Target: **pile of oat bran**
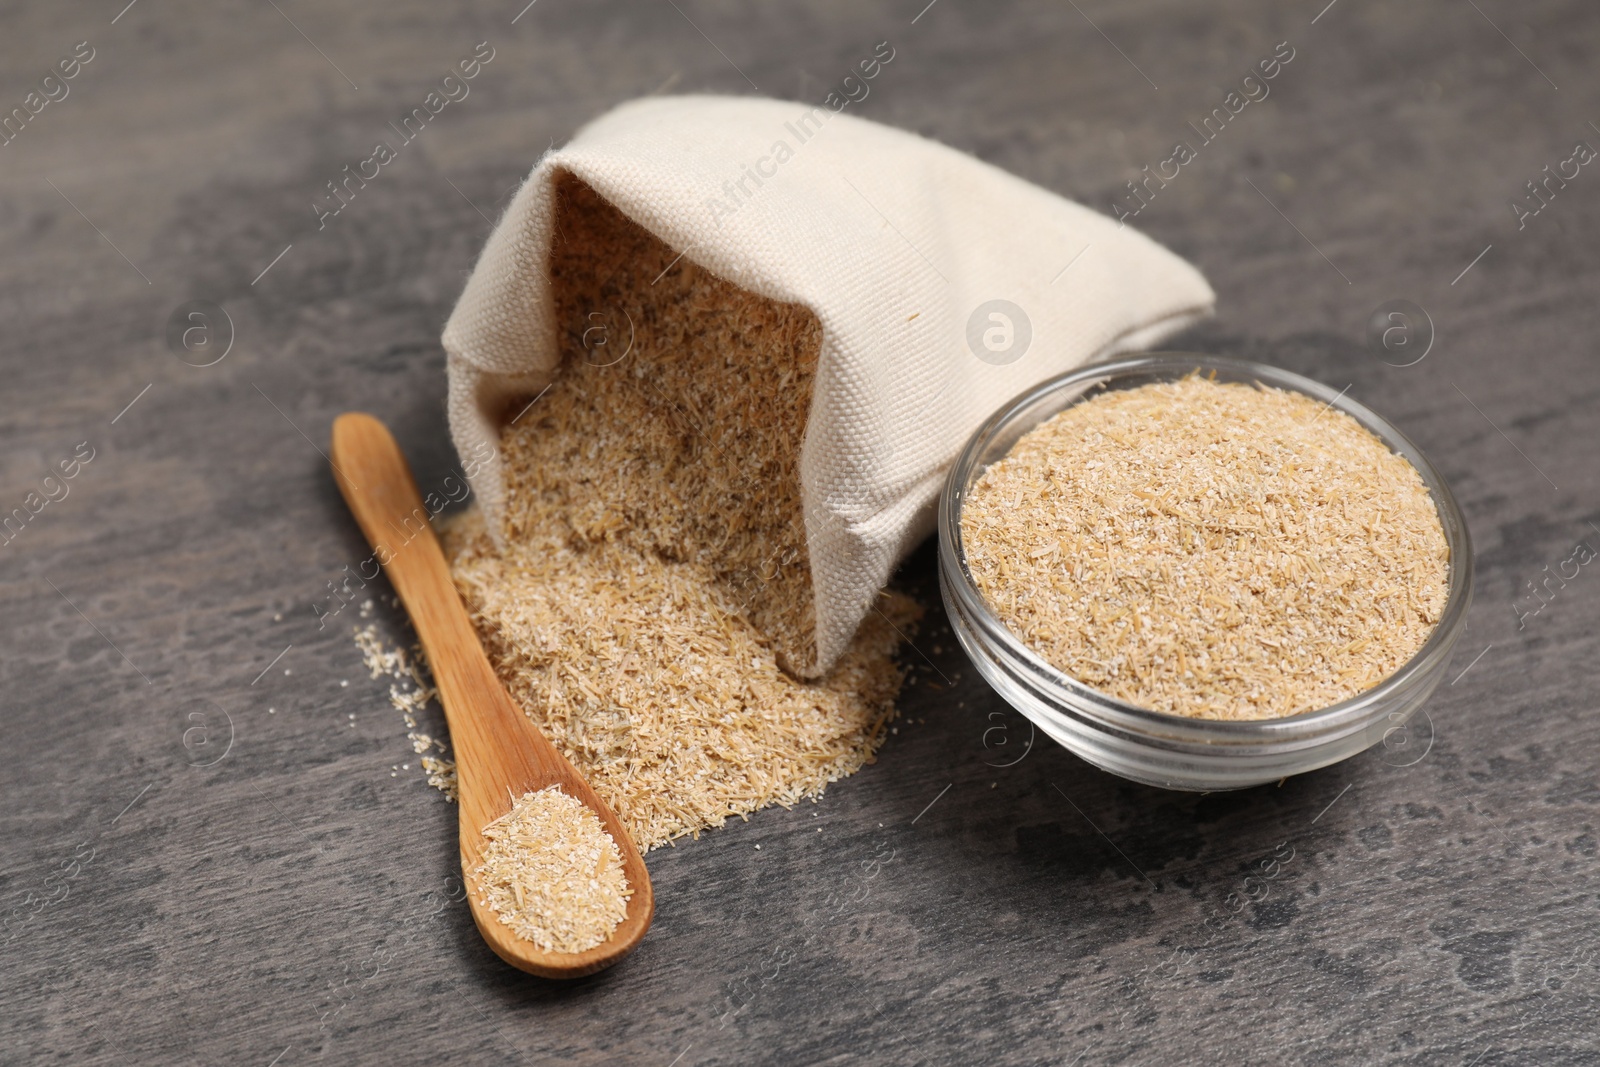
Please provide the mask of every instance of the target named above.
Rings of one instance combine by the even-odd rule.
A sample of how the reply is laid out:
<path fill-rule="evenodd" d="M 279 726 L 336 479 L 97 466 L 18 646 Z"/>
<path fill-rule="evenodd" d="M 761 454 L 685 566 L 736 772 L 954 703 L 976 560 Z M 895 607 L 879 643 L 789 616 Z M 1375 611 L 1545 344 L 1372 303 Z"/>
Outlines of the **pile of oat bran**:
<path fill-rule="evenodd" d="M 902 678 L 893 656 L 918 609 L 904 597 L 883 595 L 838 666 L 820 682 L 802 683 L 782 668 L 813 660 L 811 582 L 805 547 L 798 465 L 822 331 L 811 311 L 750 295 L 683 260 L 575 180 L 565 183 L 550 267 L 564 360 L 556 380 L 501 436 L 506 489 L 502 553 L 472 512 L 444 532 L 453 574 L 495 667 L 513 697 L 616 811 L 643 850 L 774 803 L 789 804 L 860 768 L 882 742 Z"/>
<path fill-rule="evenodd" d="M 978 478 L 963 505 L 962 532 L 969 567 L 987 603 L 1008 628 L 1051 664 L 1102 692 L 1140 706 L 1204 719 L 1257 719 L 1297 714 L 1338 703 L 1378 684 L 1418 652 L 1440 618 L 1448 596 L 1449 550 L 1434 504 L 1416 469 L 1350 417 L 1300 393 L 1242 384 L 1221 384 L 1192 375 L 1180 381 L 1102 394 L 1065 410 L 1022 437 L 1010 453 Z"/>
<path fill-rule="evenodd" d="M 474 872 L 481 899 L 514 934 L 549 952 L 579 953 L 605 942 L 627 915 L 628 899 L 634 892 L 625 875 L 620 850 L 593 810 L 555 785 L 522 795 L 509 811 L 482 829 L 488 841 L 480 866 Z"/>

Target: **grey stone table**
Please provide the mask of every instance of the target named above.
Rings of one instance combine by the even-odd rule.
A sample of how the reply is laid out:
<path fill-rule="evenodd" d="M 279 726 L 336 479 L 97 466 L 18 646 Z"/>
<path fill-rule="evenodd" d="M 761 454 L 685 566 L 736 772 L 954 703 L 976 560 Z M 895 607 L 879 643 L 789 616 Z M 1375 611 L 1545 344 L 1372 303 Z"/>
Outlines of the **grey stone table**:
<path fill-rule="evenodd" d="M 1600 720 L 1594 688 L 1600 573 L 1587 566 L 1536 601 L 1527 585 L 1600 540 L 1600 366 L 1600 173 L 1574 145 L 1600 145 L 1594 61 L 1600 10 L 1577 0 L 1245 0 L 1040 3 L 904 0 L 759 7 L 697 0 L 342 3 L 72 0 L 7 5 L 0 15 L 0 109 L 13 118 L 0 151 L 0 513 L 24 510 L 0 546 L 0 672 L 5 768 L 0 777 L 0 1059 L 7 1063 L 632 1063 L 643 1064 L 1365 1062 L 1469 1065 L 1600 1063 Z M 1342 388 L 1399 422 L 1451 478 L 1477 540 L 1478 596 L 1449 681 L 1408 735 L 1341 765 L 1236 795 L 1169 794 L 1105 776 L 1029 732 L 972 673 L 939 620 L 921 631 L 902 722 L 875 765 L 791 812 L 778 809 L 651 856 L 659 916 L 640 951 L 612 972 L 559 987 L 508 970 L 476 937 L 453 880 L 455 812 L 423 779 L 385 686 L 364 673 L 345 613 L 318 628 L 327 582 L 366 553 L 317 452 L 336 413 L 360 406 L 391 422 L 428 483 L 450 470 L 438 332 L 485 233 L 539 153 L 612 104 L 644 93 L 706 90 L 818 101 L 884 39 L 897 53 L 853 112 L 925 133 L 1109 213 L 1119 201 L 1135 226 L 1200 264 L 1219 291 L 1219 315 L 1183 343 L 1275 361 Z M 481 41 L 495 54 L 469 88 L 320 230 L 314 203 Z M 202 368 L 174 358 L 168 317 L 194 299 L 223 306 L 234 334 L 226 358 Z M 1293 54 L 1269 90 L 1202 136 L 1203 121 L 1281 41 Z M 1369 344 L 1373 309 L 1401 298 L 1425 308 L 1435 335 L 1417 318 L 1405 349 Z M 1126 183 L 1158 171 L 1182 140 L 1196 156 L 1137 201 Z M 926 548 L 900 578 L 941 616 Z M 372 621 L 398 641 L 404 622 L 380 599 Z"/>

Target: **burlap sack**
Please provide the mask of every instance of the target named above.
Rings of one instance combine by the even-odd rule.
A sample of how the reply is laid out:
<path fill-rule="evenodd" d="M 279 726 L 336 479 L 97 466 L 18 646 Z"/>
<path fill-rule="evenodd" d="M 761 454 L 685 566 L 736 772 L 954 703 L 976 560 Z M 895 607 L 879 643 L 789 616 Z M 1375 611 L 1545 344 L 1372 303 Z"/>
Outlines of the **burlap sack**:
<path fill-rule="evenodd" d="M 1144 347 L 1209 312 L 1215 296 L 1191 265 L 1131 229 L 966 155 L 921 137 L 818 107 L 762 99 L 690 96 L 646 99 L 621 106 L 582 129 L 567 146 L 543 156 L 495 228 L 445 328 L 451 430 L 460 453 L 477 456 L 520 404 L 551 382 L 560 360 L 548 269 L 557 181 L 570 174 L 691 262 L 754 294 L 811 308 L 822 325 L 821 350 L 799 462 L 815 621 L 814 661 L 796 665 L 803 676 L 824 674 L 846 646 L 894 564 L 929 531 L 945 468 L 975 427 L 1001 403 L 1034 383 L 1095 358 Z M 492 528 L 505 491 L 500 467 L 491 459 L 471 481 Z"/>

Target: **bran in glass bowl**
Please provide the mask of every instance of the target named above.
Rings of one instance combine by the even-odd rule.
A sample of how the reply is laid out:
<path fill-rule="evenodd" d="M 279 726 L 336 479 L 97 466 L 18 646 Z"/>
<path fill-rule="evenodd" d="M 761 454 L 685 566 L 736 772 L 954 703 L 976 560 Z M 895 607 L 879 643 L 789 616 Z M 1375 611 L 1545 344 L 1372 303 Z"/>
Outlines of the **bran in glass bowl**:
<path fill-rule="evenodd" d="M 1037 386 L 1004 406 L 973 435 L 951 470 L 939 514 L 941 585 L 954 632 L 979 671 L 1005 699 L 1066 748 L 1111 773 L 1165 788 L 1207 791 L 1261 784 L 1347 758 L 1398 732 L 1438 685 L 1464 624 L 1472 583 L 1471 543 L 1458 507 L 1438 471 L 1401 432 L 1360 403 L 1300 375 L 1268 366 L 1197 354 L 1160 353 L 1085 367 Z"/>

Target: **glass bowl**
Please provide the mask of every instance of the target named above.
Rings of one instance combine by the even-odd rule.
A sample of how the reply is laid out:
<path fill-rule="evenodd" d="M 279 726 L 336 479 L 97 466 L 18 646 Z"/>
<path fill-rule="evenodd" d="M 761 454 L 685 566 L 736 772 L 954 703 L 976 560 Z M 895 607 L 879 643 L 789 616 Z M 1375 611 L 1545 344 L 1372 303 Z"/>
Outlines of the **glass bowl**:
<path fill-rule="evenodd" d="M 1105 771 L 1148 785 L 1178 790 L 1207 791 L 1245 788 L 1319 768 L 1360 753 L 1402 727 L 1438 686 L 1465 625 L 1473 581 L 1473 559 L 1468 530 L 1454 498 L 1439 472 L 1407 437 L 1367 407 L 1311 379 L 1267 365 L 1200 354 L 1161 352 L 1086 366 L 1043 383 L 1007 403 L 974 433 L 949 473 L 938 516 L 940 582 L 953 631 L 980 673 L 1007 702 L 1067 749 Z M 1021 436 L 1060 411 L 1099 392 L 1179 379 L 1196 370 L 1226 382 L 1256 382 L 1309 395 L 1350 416 L 1417 468 L 1435 503 L 1450 552 L 1449 596 L 1438 625 L 1417 654 L 1377 686 L 1330 707 L 1281 718 L 1239 721 L 1196 719 L 1135 706 L 1091 688 L 1055 668 L 1015 637 L 989 609 L 967 566 L 961 531 L 962 508 L 970 488 L 987 467 L 1006 455 Z"/>

